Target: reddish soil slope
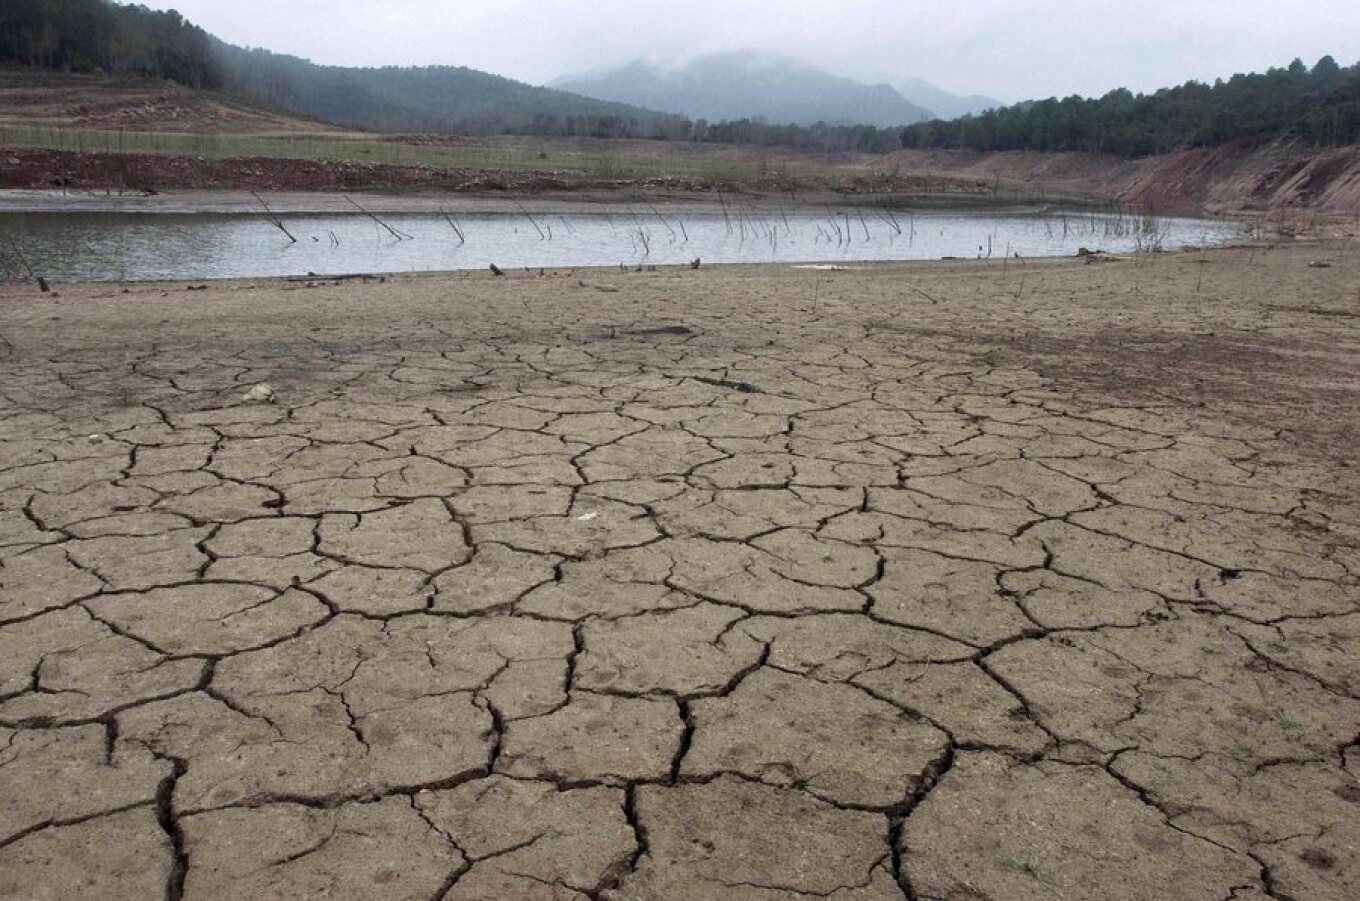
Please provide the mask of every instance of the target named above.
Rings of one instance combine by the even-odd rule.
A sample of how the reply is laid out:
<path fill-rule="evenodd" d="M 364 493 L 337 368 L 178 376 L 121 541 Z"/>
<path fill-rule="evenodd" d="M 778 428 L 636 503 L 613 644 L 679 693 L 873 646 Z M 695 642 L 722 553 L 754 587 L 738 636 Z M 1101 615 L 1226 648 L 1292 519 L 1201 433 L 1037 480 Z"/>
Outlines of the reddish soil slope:
<path fill-rule="evenodd" d="M 930 171 L 991 181 L 1030 184 L 1073 194 L 1166 211 L 1206 211 L 1217 214 L 1302 208 L 1337 214 L 1360 214 L 1360 146 L 1320 151 L 1281 141 L 1262 148 L 1225 147 L 1194 149 L 1132 161 L 1116 157 L 1085 154 L 990 153 L 904 150 L 890 155 L 878 164 L 907 171 Z"/>

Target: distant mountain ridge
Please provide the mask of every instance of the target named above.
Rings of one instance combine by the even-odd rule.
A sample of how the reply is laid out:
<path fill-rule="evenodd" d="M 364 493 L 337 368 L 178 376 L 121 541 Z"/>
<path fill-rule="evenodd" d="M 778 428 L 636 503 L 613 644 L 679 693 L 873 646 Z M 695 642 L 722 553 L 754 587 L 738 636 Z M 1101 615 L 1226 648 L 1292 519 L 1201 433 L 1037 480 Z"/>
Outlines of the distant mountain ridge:
<path fill-rule="evenodd" d="M 569 76 L 553 81 L 550 86 L 603 101 L 619 102 L 712 121 L 762 118 L 777 125 L 870 125 L 883 128 L 907 125 L 935 117 L 932 111 L 909 101 L 889 84 L 867 84 L 784 57 L 739 51 L 702 56 L 679 67 L 664 67 L 641 60 L 597 74 Z"/>
<path fill-rule="evenodd" d="M 899 93 L 911 102 L 930 110 L 938 119 L 951 120 L 967 115 L 978 115 L 990 109 L 996 109 L 1006 105 L 1000 101 L 984 95 L 959 95 L 948 92 L 923 79 L 917 78 L 902 78 L 893 85 Z"/>

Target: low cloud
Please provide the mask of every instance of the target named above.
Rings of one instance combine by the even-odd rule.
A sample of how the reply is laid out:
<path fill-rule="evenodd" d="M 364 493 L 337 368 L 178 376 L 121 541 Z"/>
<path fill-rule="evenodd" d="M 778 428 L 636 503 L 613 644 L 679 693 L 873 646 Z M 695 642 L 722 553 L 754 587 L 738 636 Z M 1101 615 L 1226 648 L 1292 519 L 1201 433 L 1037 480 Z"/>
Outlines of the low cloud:
<path fill-rule="evenodd" d="M 1286 63 L 1297 56 L 1309 63 L 1328 53 L 1344 64 L 1360 61 L 1360 19 L 1351 0 L 1136 3 L 1096 0 L 1079 4 L 1049 0 L 917 0 L 848 0 L 839 4 L 801 0 L 693 0 L 684 4 L 651 0 L 595 0 L 588 4 L 526 0 L 305 0 L 176 0 L 147 4 L 176 10 L 226 40 L 301 55 L 323 63 L 350 65 L 454 64 L 483 69 L 534 83 L 642 58 L 679 61 L 709 52 L 747 48 L 788 54 L 839 73 L 878 80 L 920 76 L 955 91 L 983 93 L 1009 100 L 1075 93 L 1098 94 L 1122 85 L 1145 91 L 1195 78 L 1203 80 Z"/>

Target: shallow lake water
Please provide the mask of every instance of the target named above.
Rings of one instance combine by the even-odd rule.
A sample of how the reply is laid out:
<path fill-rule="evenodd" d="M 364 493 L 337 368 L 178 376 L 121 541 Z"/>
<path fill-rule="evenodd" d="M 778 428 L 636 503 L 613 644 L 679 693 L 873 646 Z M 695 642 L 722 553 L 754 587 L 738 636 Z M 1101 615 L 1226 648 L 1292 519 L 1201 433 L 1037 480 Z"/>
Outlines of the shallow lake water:
<path fill-rule="evenodd" d="M 705 263 L 838 263 L 981 257 L 1073 255 L 1081 247 L 1120 254 L 1157 245 L 1166 249 L 1223 243 L 1236 232 L 1230 223 L 1179 218 L 1144 219 L 1117 214 L 1082 211 L 987 213 L 890 209 L 882 207 L 702 208 L 668 206 L 567 211 L 424 213 L 380 214 L 381 222 L 362 214 L 279 214 L 283 226 L 298 240 L 294 243 L 263 215 L 235 213 L 0 212 L 0 278 L 21 276 L 27 269 L 52 279 L 127 280 L 198 279 L 484 269 L 494 263 L 503 269 L 684 264 L 698 257 Z"/>

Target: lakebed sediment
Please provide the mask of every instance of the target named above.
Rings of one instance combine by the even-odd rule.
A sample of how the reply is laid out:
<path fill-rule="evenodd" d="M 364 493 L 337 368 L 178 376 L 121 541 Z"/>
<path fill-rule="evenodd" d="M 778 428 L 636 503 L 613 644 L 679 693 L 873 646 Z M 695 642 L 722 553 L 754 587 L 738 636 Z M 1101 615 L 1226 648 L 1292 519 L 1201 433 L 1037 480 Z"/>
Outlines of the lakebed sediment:
<path fill-rule="evenodd" d="M 0 896 L 285 896 L 715 898 L 1353 898 L 1360 876 L 1360 659 L 1360 488 L 1352 462 L 1360 410 L 1360 255 L 1348 240 L 1122 258 L 859 265 L 835 270 L 764 266 L 325 279 L 4 288 L 0 300 Z M 262 381 L 275 403 L 242 401 Z"/>

